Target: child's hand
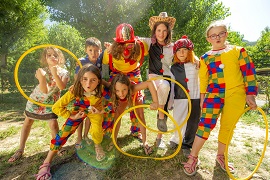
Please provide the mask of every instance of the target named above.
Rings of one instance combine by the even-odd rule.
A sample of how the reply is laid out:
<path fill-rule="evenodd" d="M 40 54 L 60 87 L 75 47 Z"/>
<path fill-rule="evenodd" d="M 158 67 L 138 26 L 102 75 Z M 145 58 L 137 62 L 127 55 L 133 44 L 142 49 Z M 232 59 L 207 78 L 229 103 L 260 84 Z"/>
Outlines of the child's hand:
<path fill-rule="evenodd" d="M 74 120 L 75 120 L 85 117 L 83 116 L 87 116 L 86 115 L 84 111 L 79 111 L 78 113 L 74 115 L 70 115 L 70 118 Z"/>
<path fill-rule="evenodd" d="M 50 67 L 50 70 L 52 74 L 54 77 L 58 76 L 57 71 L 57 66 L 52 66 L 54 67 Z"/>
<path fill-rule="evenodd" d="M 153 110 L 157 110 L 159 105 L 157 102 L 152 102 L 154 103 L 150 104 L 150 109 Z"/>
<path fill-rule="evenodd" d="M 94 114 L 103 114 L 105 112 L 101 111 L 100 111 L 93 106 L 91 106 L 90 112 Z"/>
<path fill-rule="evenodd" d="M 197 67 L 194 67 L 198 70 L 200 67 L 200 61 L 198 57 L 196 55 L 195 58 L 195 66 Z"/>
<path fill-rule="evenodd" d="M 69 91 L 73 92 L 74 88 L 74 85 L 72 85 L 69 87 Z"/>
<path fill-rule="evenodd" d="M 257 104 L 256 103 L 255 96 L 253 95 L 247 95 L 246 97 L 246 101 L 251 110 L 253 110 L 257 109 Z"/>
<path fill-rule="evenodd" d="M 104 45 L 107 50 L 111 45 L 111 43 L 109 42 L 104 42 Z"/>
<path fill-rule="evenodd" d="M 110 55 L 111 51 L 111 43 L 107 42 L 104 42 L 104 45 L 107 50 L 107 51 Z"/>
<path fill-rule="evenodd" d="M 45 77 L 46 73 L 42 68 L 38 68 L 36 71 L 35 77 L 40 81 L 45 80 L 47 79 Z"/>

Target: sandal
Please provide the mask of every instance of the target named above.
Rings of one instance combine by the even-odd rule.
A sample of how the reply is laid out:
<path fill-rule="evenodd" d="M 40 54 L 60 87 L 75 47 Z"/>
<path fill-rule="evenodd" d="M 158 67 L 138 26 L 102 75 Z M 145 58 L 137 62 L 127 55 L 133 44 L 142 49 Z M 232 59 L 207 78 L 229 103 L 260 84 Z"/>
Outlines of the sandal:
<path fill-rule="evenodd" d="M 85 140 L 88 145 L 91 145 L 92 143 L 91 139 L 89 139 L 86 135 L 83 139 Z"/>
<path fill-rule="evenodd" d="M 44 180 L 51 180 L 52 178 L 52 176 L 50 172 L 50 163 L 44 163 L 39 167 L 39 171 L 40 170 L 44 168 L 46 168 L 46 171 L 44 171 L 35 175 L 36 179 L 37 180 L 43 179 Z"/>
<path fill-rule="evenodd" d="M 131 133 L 132 136 L 137 139 L 141 142 L 142 142 L 142 134 L 139 132 L 135 133 L 137 132 L 133 133 Z"/>
<path fill-rule="evenodd" d="M 112 141 L 106 146 L 106 149 L 109 153 L 114 147 L 114 143 Z"/>
<path fill-rule="evenodd" d="M 96 158 L 97 161 L 103 161 L 104 160 L 106 156 L 105 157 L 105 152 L 103 150 L 102 146 L 99 144 L 95 144 Z"/>
<path fill-rule="evenodd" d="M 143 148 L 146 155 L 151 155 L 153 152 L 152 148 L 150 147 L 146 144 L 147 145 L 141 145 L 142 149 Z"/>
<path fill-rule="evenodd" d="M 67 154 L 68 151 L 64 149 L 59 149 L 61 150 L 58 150 L 57 154 L 60 158 L 61 157 Z"/>
<path fill-rule="evenodd" d="M 74 148 L 77 150 L 81 149 L 83 147 L 82 144 L 83 143 L 76 143 Z"/>
<path fill-rule="evenodd" d="M 226 173 L 225 160 L 225 156 L 221 154 L 218 154 L 216 157 L 216 162 L 220 165 L 221 169 L 225 171 Z M 230 173 L 235 173 L 235 169 L 234 168 L 233 163 L 228 163 L 228 167 L 230 171 Z"/>
<path fill-rule="evenodd" d="M 16 161 L 21 158 L 23 154 L 23 150 L 20 149 L 18 150 L 9 158 L 8 162 L 11 163 L 15 162 Z"/>
<path fill-rule="evenodd" d="M 199 162 L 198 157 L 195 157 L 190 154 L 188 157 L 188 159 L 192 159 L 193 161 L 191 164 L 186 162 L 187 163 L 182 163 L 184 166 L 184 173 L 189 176 L 191 176 L 195 175 L 197 171 L 197 167 L 199 166 L 200 160 Z"/>
<path fill-rule="evenodd" d="M 157 126 L 158 130 L 163 132 L 167 132 L 167 117 L 162 118 L 164 119 L 159 119 L 159 117 L 157 117 Z"/>

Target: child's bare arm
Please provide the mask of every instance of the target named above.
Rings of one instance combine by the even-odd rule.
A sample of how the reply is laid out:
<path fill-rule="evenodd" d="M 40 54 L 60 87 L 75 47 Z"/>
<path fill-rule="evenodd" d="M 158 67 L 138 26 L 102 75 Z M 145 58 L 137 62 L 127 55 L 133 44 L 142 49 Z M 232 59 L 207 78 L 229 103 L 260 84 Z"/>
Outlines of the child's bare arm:
<path fill-rule="evenodd" d="M 203 102 L 205 97 L 205 93 L 201 93 L 200 96 L 200 104 L 201 110 L 203 106 Z"/>
<path fill-rule="evenodd" d="M 50 68 L 51 71 L 54 78 L 59 89 L 62 90 L 66 88 L 66 85 L 68 81 L 68 77 L 66 77 L 60 78 L 57 72 L 57 66 L 54 66 Z"/>
<path fill-rule="evenodd" d="M 39 86 L 40 90 L 44 93 L 47 93 L 48 92 L 48 88 L 47 84 L 46 77 L 45 78 L 46 73 L 42 68 L 38 68 L 36 71 L 35 77 L 37 78 L 39 82 Z"/>
<path fill-rule="evenodd" d="M 102 83 L 105 87 L 109 88 L 111 84 L 111 83 L 106 81 L 103 79 L 102 78 Z"/>

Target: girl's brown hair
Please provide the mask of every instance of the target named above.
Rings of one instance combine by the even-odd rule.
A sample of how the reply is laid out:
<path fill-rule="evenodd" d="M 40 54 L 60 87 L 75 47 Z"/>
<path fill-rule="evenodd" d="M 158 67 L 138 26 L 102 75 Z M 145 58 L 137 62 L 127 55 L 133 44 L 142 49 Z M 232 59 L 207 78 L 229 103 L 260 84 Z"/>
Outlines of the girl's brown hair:
<path fill-rule="evenodd" d="M 85 64 L 79 71 L 77 77 L 73 85 L 73 88 L 71 90 L 73 93 L 75 97 L 79 97 L 79 98 L 83 97 L 85 91 L 83 87 L 82 86 L 81 82 L 85 73 L 90 72 L 96 75 L 99 81 L 99 83 L 96 88 L 95 91 L 95 96 L 99 98 L 102 96 L 102 85 L 101 80 L 102 82 L 101 75 L 99 68 L 94 65 L 90 64 Z"/>
<path fill-rule="evenodd" d="M 151 36 L 152 38 L 155 37 L 155 33 L 158 25 L 163 24 L 167 27 L 167 36 L 164 41 L 166 45 L 171 43 L 172 41 L 172 29 L 170 28 L 170 24 L 167 22 L 156 22 L 154 25 L 152 30 L 151 31 Z"/>
<path fill-rule="evenodd" d="M 132 91 L 131 86 L 132 86 L 130 81 L 128 77 L 125 75 L 120 73 L 116 75 L 113 79 L 111 83 L 110 89 L 111 93 L 111 98 L 113 106 L 116 109 L 118 107 L 120 99 L 119 98 L 118 96 L 117 98 L 115 87 L 116 83 L 118 82 L 127 86 L 128 90 L 128 93 L 126 97 L 127 100 L 130 107 L 132 104 Z"/>
<path fill-rule="evenodd" d="M 44 67 L 48 66 L 47 61 L 47 54 L 49 49 L 52 49 L 54 52 L 56 56 L 57 58 L 58 56 L 58 65 L 60 66 L 64 66 L 65 62 L 65 59 L 63 54 L 62 51 L 55 47 L 51 46 L 47 47 L 46 47 L 41 54 L 40 61 L 42 66 Z"/>
<path fill-rule="evenodd" d="M 121 57 L 126 47 L 126 43 L 119 43 L 114 41 L 112 44 L 111 49 L 111 53 L 113 57 L 114 58 L 118 60 L 122 58 Z M 138 59 L 138 58 L 140 55 L 140 44 L 136 41 L 134 42 L 134 46 L 130 51 L 130 55 L 129 59 L 133 59 L 134 60 Z"/>
<path fill-rule="evenodd" d="M 188 50 L 187 59 L 186 57 L 185 63 L 192 62 L 190 63 L 195 63 L 195 54 L 193 50 Z M 174 55 L 173 63 L 180 63 L 181 62 L 177 57 L 176 52 Z"/>

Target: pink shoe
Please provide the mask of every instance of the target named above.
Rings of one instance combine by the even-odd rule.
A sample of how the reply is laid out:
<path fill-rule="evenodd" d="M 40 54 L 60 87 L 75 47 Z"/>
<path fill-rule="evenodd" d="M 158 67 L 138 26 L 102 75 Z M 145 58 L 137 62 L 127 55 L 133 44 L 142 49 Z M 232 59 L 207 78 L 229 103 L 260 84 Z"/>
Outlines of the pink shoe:
<path fill-rule="evenodd" d="M 225 160 L 225 156 L 221 154 L 218 154 L 216 158 L 216 162 L 220 165 L 221 169 L 225 171 L 226 173 Z M 231 173 L 234 173 L 235 171 L 233 164 L 234 163 L 228 163 L 228 167 Z"/>
<path fill-rule="evenodd" d="M 184 166 L 184 173 L 189 176 L 191 176 L 195 175 L 197 171 L 197 167 L 198 167 L 200 160 L 199 162 L 198 157 L 195 157 L 190 154 L 188 157 L 188 159 L 192 159 L 194 161 L 190 164 L 186 162 L 187 163 L 182 163 Z"/>
<path fill-rule="evenodd" d="M 46 168 L 46 171 L 44 171 L 35 175 L 36 179 L 37 180 L 43 179 L 50 180 L 52 179 L 52 176 L 50 172 L 50 163 L 46 163 L 42 164 L 39 168 L 40 171 L 42 168 Z"/>

